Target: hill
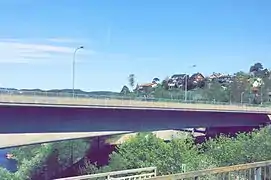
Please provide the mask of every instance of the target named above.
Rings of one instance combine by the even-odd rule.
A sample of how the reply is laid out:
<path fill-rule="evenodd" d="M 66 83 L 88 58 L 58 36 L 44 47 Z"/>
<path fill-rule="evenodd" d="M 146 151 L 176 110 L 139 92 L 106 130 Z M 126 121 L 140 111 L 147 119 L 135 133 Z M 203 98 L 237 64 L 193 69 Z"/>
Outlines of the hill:
<path fill-rule="evenodd" d="M 5 88 L 1 87 L 0 90 L 0 91 L 5 92 L 13 92 L 22 94 L 26 93 L 29 94 L 30 92 L 41 93 L 55 93 L 72 94 L 73 92 L 73 90 L 71 89 L 53 89 L 49 90 L 35 89 L 23 89 L 9 88 Z M 78 89 L 75 89 L 75 94 L 85 96 L 91 96 L 89 97 L 98 96 L 119 96 L 120 94 L 121 93 L 109 91 L 91 91 L 89 92 Z"/>

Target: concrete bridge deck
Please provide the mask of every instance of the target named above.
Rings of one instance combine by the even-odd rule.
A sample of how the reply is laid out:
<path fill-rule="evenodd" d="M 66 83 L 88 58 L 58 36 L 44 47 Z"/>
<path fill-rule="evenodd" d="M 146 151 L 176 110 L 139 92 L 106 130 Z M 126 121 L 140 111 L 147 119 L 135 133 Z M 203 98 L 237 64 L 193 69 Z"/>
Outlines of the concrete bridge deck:
<path fill-rule="evenodd" d="M 246 126 L 257 126 L 267 124 L 270 122 L 268 115 L 262 112 L 254 112 L 229 111 L 225 112 L 217 111 L 217 112 L 206 110 L 199 111 L 187 110 L 178 108 L 176 109 L 146 108 L 123 107 L 119 108 L 115 107 L 83 106 L 51 105 L 29 104 L 2 104 L 0 107 L 0 133 L 47 133 L 70 132 L 93 132 L 116 131 L 130 131 L 134 132 L 166 130 L 170 129 L 177 130 L 187 128 L 212 127 L 223 127 Z"/>
<path fill-rule="evenodd" d="M 186 128 L 211 127 L 255 126 L 265 124 L 270 122 L 271 107 L 255 107 L 232 105 L 202 104 L 172 103 L 174 102 L 150 102 L 137 100 L 123 100 L 104 98 L 106 99 L 97 98 L 61 97 L 45 96 L 37 95 L 33 96 L 22 94 L 0 94 L 0 133 L 51 133 L 88 132 L 121 131 L 130 131 L 135 132 L 165 130 L 172 129 L 176 130 Z"/>
<path fill-rule="evenodd" d="M 166 102 L 151 102 L 139 100 L 125 100 L 105 98 L 103 99 L 99 98 L 75 97 L 76 98 L 68 97 L 58 97 L 34 95 L 33 96 L 29 95 L 12 94 L 6 95 L 8 94 L 0 94 L 0 103 L 5 104 L 9 103 L 10 104 L 38 104 L 42 106 L 50 105 L 73 106 L 87 107 L 88 106 L 110 107 L 121 108 L 139 108 L 150 109 L 154 108 L 165 109 L 180 109 L 188 111 L 199 111 L 222 112 L 235 112 L 256 113 L 271 114 L 271 107 L 250 106 L 244 105 L 226 105 L 218 104 L 188 103 Z"/>

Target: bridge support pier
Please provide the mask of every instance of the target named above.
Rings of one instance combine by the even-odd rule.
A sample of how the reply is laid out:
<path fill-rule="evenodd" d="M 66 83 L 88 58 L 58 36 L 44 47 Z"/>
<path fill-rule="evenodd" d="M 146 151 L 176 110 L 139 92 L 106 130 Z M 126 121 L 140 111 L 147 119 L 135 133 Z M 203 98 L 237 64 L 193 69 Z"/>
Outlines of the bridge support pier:
<path fill-rule="evenodd" d="M 108 164 L 109 160 L 109 156 L 115 149 L 115 145 L 112 145 L 105 142 L 105 138 L 101 137 L 96 137 L 92 139 L 91 142 L 89 153 L 87 155 L 88 158 L 92 164 L 96 163 L 97 166 L 103 166 Z"/>

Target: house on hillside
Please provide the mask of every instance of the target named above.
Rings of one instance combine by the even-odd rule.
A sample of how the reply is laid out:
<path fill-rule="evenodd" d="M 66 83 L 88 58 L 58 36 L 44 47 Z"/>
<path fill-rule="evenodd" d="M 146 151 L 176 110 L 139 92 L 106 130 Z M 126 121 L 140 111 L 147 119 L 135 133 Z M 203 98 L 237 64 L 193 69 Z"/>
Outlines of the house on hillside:
<path fill-rule="evenodd" d="M 201 88 L 205 86 L 205 77 L 202 75 L 204 74 L 202 74 L 198 72 L 198 73 L 193 74 L 188 80 L 188 89 Z"/>
<path fill-rule="evenodd" d="M 152 91 L 154 87 L 155 88 L 156 88 L 158 84 L 155 82 L 151 82 L 153 83 L 147 83 L 138 85 L 136 89 L 137 91 L 147 93 Z"/>
<path fill-rule="evenodd" d="M 174 76 L 173 74 L 169 80 L 168 79 L 168 84 L 169 88 L 180 88 L 184 87 L 186 79 L 186 77 L 188 81 L 189 75 L 183 74 L 174 74 Z"/>
<path fill-rule="evenodd" d="M 169 89 L 176 88 L 177 88 L 176 83 L 173 79 L 170 78 L 167 82 L 167 84 Z"/>
<path fill-rule="evenodd" d="M 136 87 L 136 91 L 145 97 L 149 97 L 151 96 L 153 91 L 158 85 L 156 82 L 151 82 L 153 83 L 149 83 L 141 84 Z"/>
<path fill-rule="evenodd" d="M 204 86 L 205 84 L 205 77 L 200 73 L 195 73 L 190 77 L 189 75 L 185 74 L 175 74 L 168 80 L 168 84 L 169 88 L 179 88 L 184 90 L 185 88 L 186 82 L 187 84 L 187 89 L 190 90 L 191 90 L 198 87 L 200 88 Z"/>
<path fill-rule="evenodd" d="M 184 79 L 186 75 L 187 74 L 175 74 L 171 76 L 172 81 L 173 80 L 177 80 L 175 81 L 182 79 Z"/>
<path fill-rule="evenodd" d="M 217 82 L 223 84 L 228 84 L 232 82 L 232 78 L 233 78 L 232 76 L 228 74 L 214 73 L 208 77 L 209 81 L 213 82 Z"/>
<path fill-rule="evenodd" d="M 153 82 L 151 83 L 147 83 L 139 85 L 138 88 L 140 90 L 146 88 L 155 88 L 157 85 L 158 84 Z"/>
<path fill-rule="evenodd" d="M 192 75 L 189 79 L 190 80 L 194 83 L 195 83 L 195 84 L 205 80 L 205 77 L 200 73 L 196 73 Z"/>
<path fill-rule="evenodd" d="M 212 81 L 219 78 L 220 76 L 221 78 L 221 73 L 217 73 L 213 72 L 213 74 L 211 74 L 208 78 L 209 81 Z"/>

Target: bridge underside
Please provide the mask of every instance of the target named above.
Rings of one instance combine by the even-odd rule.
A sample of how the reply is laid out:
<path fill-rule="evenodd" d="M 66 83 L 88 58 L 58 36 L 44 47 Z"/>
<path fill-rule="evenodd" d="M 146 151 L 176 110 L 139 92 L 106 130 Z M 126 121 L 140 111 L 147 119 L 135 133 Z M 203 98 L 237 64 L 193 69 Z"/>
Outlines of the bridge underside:
<path fill-rule="evenodd" d="M 0 134 L 0 148 L 6 148 L 27 145 L 44 143 L 53 142 L 67 140 L 71 140 L 85 138 L 91 138 L 93 142 L 96 140 L 100 141 L 99 144 L 103 143 L 113 145 L 121 144 L 131 137 L 135 136 L 138 133 L 134 132 L 120 131 L 116 131 L 114 132 L 98 132 L 64 133 L 24 133 L 4 134 Z M 152 133 L 156 135 L 157 137 L 162 139 L 165 141 L 169 141 L 175 138 L 181 138 L 186 136 L 191 133 L 194 137 L 205 135 L 202 133 L 193 133 L 190 131 L 186 132 L 184 131 L 168 130 L 163 131 L 153 131 Z"/>
<path fill-rule="evenodd" d="M 258 125 L 269 123 L 269 118 L 267 114 L 236 112 L 218 112 L 196 111 L 172 110 L 168 110 L 150 109 L 146 110 L 142 109 L 128 109 L 94 107 L 90 108 L 69 107 L 31 106 L 12 106 L 4 105 L 0 107 L 0 118 L 1 122 L 0 127 L 0 133 L 37 133 L 60 132 L 84 132 L 119 131 L 135 131 L 133 132 L 163 130 L 189 128 L 206 127 L 222 127 L 245 126 L 260 126 Z"/>
<path fill-rule="evenodd" d="M 67 140 L 79 139 L 84 138 L 88 138 L 106 136 L 116 135 L 121 134 L 128 133 L 130 132 L 86 132 L 82 133 L 24 133 L 4 134 L 0 134 L 0 149 L 3 148 L 15 147 L 19 146 L 35 144 L 43 143 L 60 141 Z"/>

